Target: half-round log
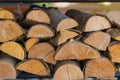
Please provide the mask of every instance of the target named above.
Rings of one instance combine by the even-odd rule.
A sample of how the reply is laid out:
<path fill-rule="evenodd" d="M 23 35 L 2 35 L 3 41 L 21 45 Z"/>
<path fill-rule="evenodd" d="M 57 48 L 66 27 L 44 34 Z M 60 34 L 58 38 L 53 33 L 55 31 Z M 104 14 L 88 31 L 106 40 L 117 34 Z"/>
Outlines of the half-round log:
<path fill-rule="evenodd" d="M 20 60 L 24 60 L 24 59 L 26 56 L 24 49 L 22 46 L 22 45 L 19 44 L 19 43 L 11 41 L 7 42 L 6 42 L 1 45 L 0 48 L 1 51 L 11 56 Z"/>
<path fill-rule="evenodd" d="M 88 61 L 86 65 L 84 70 L 85 72 L 85 78 L 91 77 L 95 77 L 99 79 L 104 79 L 107 80 L 105 79 L 109 80 L 113 80 L 115 76 L 115 68 L 113 64 L 112 65 L 112 61 L 111 63 L 107 58 L 102 58 L 104 57 L 96 59 L 90 60 Z"/>
<path fill-rule="evenodd" d="M 63 45 L 58 47 L 57 50 L 55 58 L 57 60 L 61 60 L 74 59 L 83 60 L 90 59 L 99 58 L 100 57 L 100 53 L 91 47 L 81 42 L 77 41 L 73 41 L 71 42 L 67 42 L 67 43 Z"/>
<path fill-rule="evenodd" d="M 27 72 L 32 74 L 44 76 L 50 75 L 50 71 L 47 65 L 48 64 L 46 64 L 42 61 L 35 59 L 31 59 L 23 61 L 18 64 L 17 64 L 16 68 L 21 71 Z"/>

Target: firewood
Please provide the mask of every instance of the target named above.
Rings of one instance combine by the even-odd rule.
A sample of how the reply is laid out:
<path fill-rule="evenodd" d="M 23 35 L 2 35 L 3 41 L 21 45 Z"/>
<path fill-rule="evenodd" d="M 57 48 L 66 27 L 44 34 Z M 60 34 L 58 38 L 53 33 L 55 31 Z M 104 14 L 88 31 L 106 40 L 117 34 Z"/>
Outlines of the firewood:
<path fill-rule="evenodd" d="M 8 79 L 16 79 L 16 78 L 18 74 L 17 75 L 17 70 L 15 68 L 16 60 L 15 60 L 11 57 L 10 57 L 7 55 L 0 55 L 0 78 L 1 80 Z"/>
<path fill-rule="evenodd" d="M 116 28 L 113 28 L 106 31 L 111 35 L 111 37 L 114 39 L 120 41 L 120 30 Z"/>
<path fill-rule="evenodd" d="M 83 60 L 88 59 L 99 58 L 100 57 L 100 53 L 91 47 L 81 42 L 77 41 L 70 41 L 65 44 L 58 47 L 57 50 L 55 58 L 57 60 L 61 60 L 74 59 Z"/>
<path fill-rule="evenodd" d="M 110 42 L 111 37 L 110 36 L 109 34 L 101 31 L 96 31 L 98 32 L 94 32 L 89 35 L 85 40 L 84 38 L 84 42 L 89 45 L 90 45 L 99 50 L 106 51 L 107 48 Z"/>
<path fill-rule="evenodd" d="M 50 75 L 50 71 L 48 65 L 47 67 L 47 63 L 46 65 L 43 61 L 35 59 L 30 59 L 23 61 L 17 64 L 16 67 L 18 70 L 26 72 L 37 75 L 45 76 Z"/>
<path fill-rule="evenodd" d="M 56 62 L 54 58 L 55 54 L 55 51 L 52 45 L 48 43 L 44 42 L 45 43 L 39 43 L 33 46 L 29 51 L 28 58 L 35 58 L 42 59 L 47 62 L 50 63 L 55 64 Z"/>
<path fill-rule="evenodd" d="M 99 79 L 102 79 L 113 80 L 115 76 L 115 68 L 113 64 L 112 65 L 112 61 L 111 63 L 107 58 L 102 57 L 102 58 L 95 59 L 91 60 L 89 60 L 85 66 L 84 73 L 85 71 L 85 78 L 91 77 L 95 77 Z"/>
<path fill-rule="evenodd" d="M 57 31 L 68 29 L 73 28 L 78 26 L 78 23 L 73 19 L 67 16 L 58 10 L 56 9 L 50 8 L 52 9 L 45 9 L 45 11 L 49 16 L 51 20 L 51 21 L 50 27 L 52 27 Z"/>
<path fill-rule="evenodd" d="M 111 11 L 106 14 L 107 18 L 111 21 L 111 23 L 115 25 L 119 28 L 120 28 L 120 18 L 119 14 L 120 16 L 120 11 Z"/>
<path fill-rule="evenodd" d="M 65 42 L 69 39 L 73 38 L 79 35 L 79 34 L 73 31 L 67 30 L 61 30 L 60 32 L 55 39 L 55 43 L 58 45 L 59 45 Z"/>
<path fill-rule="evenodd" d="M 40 41 L 39 40 L 38 38 L 31 38 L 26 41 L 25 46 L 25 47 L 28 52 L 31 48 L 33 46 Z"/>
<path fill-rule="evenodd" d="M 76 10 L 68 10 L 66 13 L 66 15 L 74 19 L 78 22 L 80 26 L 79 26 L 81 30 L 82 27 L 82 31 L 86 32 L 97 31 L 107 29 L 111 27 L 111 25 L 109 21 L 104 17 L 95 15 L 91 15 L 87 13 Z"/>
<path fill-rule="evenodd" d="M 15 39 L 19 37 L 23 34 L 24 34 L 24 30 L 22 29 L 20 25 L 19 25 L 15 22 L 11 20 L 3 20 L 1 21 L 0 22 L 0 31 L 1 29 L 0 34 L 0 42 L 4 42 Z"/>
<path fill-rule="evenodd" d="M 55 72 L 54 76 L 54 80 L 82 80 L 83 78 L 83 73 L 80 68 L 78 63 L 73 61 L 64 61 L 66 62 L 62 62 L 59 66 Z"/>
<path fill-rule="evenodd" d="M 11 41 L 7 42 L 6 42 L 1 45 L 0 48 L 1 51 L 11 56 L 20 60 L 24 60 L 24 59 L 26 55 L 23 47 L 21 47 L 23 46 L 19 44 L 19 43 Z"/>
<path fill-rule="evenodd" d="M 65 14 L 70 17 L 76 20 L 79 24 L 79 26 L 78 26 L 81 31 L 85 25 L 85 24 L 87 21 L 92 15 L 92 14 L 87 13 L 77 10 L 73 9 L 69 9 L 71 10 L 68 10 Z"/>
<path fill-rule="evenodd" d="M 120 43 L 118 42 L 116 43 L 115 43 L 108 47 L 109 55 L 111 59 L 112 62 L 115 62 L 120 63 Z"/>
<path fill-rule="evenodd" d="M 29 30 L 27 34 L 27 37 L 32 37 L 44 39 L 46 38 L 50 38 L 54 36 L 54 32 L 49 26 L 40 24 L 38 24 L 33 26 L 29 29 Z"/>
<path fill-rule="evenodd" d="M 30 25 L 34 25 L 36 23 L 43 23 L 50 24 L 51 23 L 50 19 L 48 15 L 44 10 L 40 9 L 35 9 L 28 11 L 28 12 L 24 21 L 25 24 Z"/>
<path fill-rule="evenodd" d="M 12 12 L 8 11 L 9 10 L 0 9 L 0 19 L 9 19 L 14 20 L 15 18 L 15 17 Z"/>

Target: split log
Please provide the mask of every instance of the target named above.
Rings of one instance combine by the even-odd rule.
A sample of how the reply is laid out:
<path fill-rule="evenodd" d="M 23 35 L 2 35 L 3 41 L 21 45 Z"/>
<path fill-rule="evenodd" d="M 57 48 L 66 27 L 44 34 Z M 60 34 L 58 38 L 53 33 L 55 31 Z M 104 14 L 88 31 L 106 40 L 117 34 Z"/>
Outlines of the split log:
<path fill-rule="evenodd" d="M 51 23 L 50 19 L 48 15 L 44 10 L 40 9 L 36 8 L 38 9 L 34 9 L 29 11 L 28 12 L 24 21 L 22 22 L 26 24 L 26 25 L 30 25 L 31 26 L 37 23 L 41 23 L 50 24 Z"/>
<path fill-rule="evenodd" d="M 120 41 L 120 30 L 116 28 L 113 28 L 106 31 L 111 35 L 111 37 L 114 39 Z"/>
<path fill-rule="evenodd" d="M 95 15 L 93 16 L 90 14 L 76 10 L 68 10 L 66 13 L 66 15 L 74 19 L 78 22 L 80 26 L 79 26 L 81 30 L 82 28 L 82 31 L 86 32 L 97 31 L 107 29 L 111 27 L 111 25 L 109 21 L 104 17 Z"/>
<path fill-rule="evenodd" d="M 10 57 L 7 55 L 3 55 L 1 56 L 0 54 L 0 78 L 1 80 L 8 79 L 16 79 L 16 78 L 18 74 L 17 75 L 17 70 L 15 68 L 16 60 L 15 60 L 11 57 Z"/>
<path fill-rule="evenodd" d="M 54 36 L 54 32 L 49 26 L 40 24 L 38 24 L 33 26 L 29 29 L 29 30 L 27 34 L 27 37 L 32 37 L 44 39 L 46 38 L 50 38 Z"/>
<path fill-rule="evenodd" d="M 0 21 L 0 42 L 4 42 L 15 39 L 19 37 L 23 34 L 24 34 L 24 30 L 22 29 L 20 25 L 19 25 L 15 22 L 11 20 L 2 20 L 4 21 Z"/>
<path fill-rule="evenodd" d="M 69 39 L 73 38 L 79 35 L 78 33 L 70 30 L 61 30 L 60 32 L 55 39 L 56 40 L 54 40 L 57 45 L 63 44 L 65 42 Z"/>
<path fill-rule="evenodd" d="M 55 72 L 54 76 L 54 80 L 82 80 L 83 78 L 83 73 L 80 68 L 78 63 L 73 61 L 65 61 L 61 63 Z"/>
<path fill-rule="evenodd" d="M 58 47 L 57 50 L 55 58 L 56 60 L 60 60 L 75 59 L 81 60 L 90 59 L 99 58 L 100 57 L 100 53 L 91 47 L 81 42 L 77 41 L 71 41 L 69 42 L 68 42 L 65 44 Z"/>
<path fill-rule="evenodd" d="M 39 43 L 33 46 L 29 51 L 28 58 L 35 58 L 42 59 L 47 62 L 53 64 L 57 63 L 56 62 L 55 57 L 54 59 L 55 55 L 55 51 L 52 45 L 48 43 L 44 43 L 46 42 L 42 43 Z"/>
<path fill-rule="evenodd" d="M 111 11 L 106 14 L 107 18 L 111 21 L 111 23 L 115 25 L 119 28 L 120 28 L 120 18 L 119 14 L 120 16 L 120 11 Z"/>
<path fill-rule="evenodd" d="M 50 71 L 48 66 L 46 65 L 48 64 L 46 64 L 42 61 L 35 59 L 31 59 L 23 61 L 16 65 L 16 67 L 18 70 L 26 72 L 37 75 L 44 76 L 50 75 Z"/>
<path fill-rule="evenodd" d="M 85 72 L 85 78 L 91 77 L 95 77 L 99 79 L 102 79 L 113 80 L 115 76 L 115 68 L 113 64 L 112 65 L 112 61 L 111 63 L 107 58 L 102 57 L 102 58 L 95 59 L 88 61 L 86 65 L 84 70 Z"/>
<path fill-rule="evenodd" d="M 7 42 L 6 42 L 1 45 L 0 48 L 1 51 L 15 58 L 20 60 L 24 60 L 24 59 L 26 55 L 24 50 L 22 46 L 22 45 L 19 44 L 19 43 L 11 41 Z"/>
<path fill-rule="evenodd" d="M 0 9 L 0 19 L 8 19 L 15 20 L 15 17 L 12 12 L 8 11 L 9 10 Z"/>
<path fill-rule="evenodd" d="M 57 31 L 68 29 L 73 28 L 78 26 L 78 24 L 74 19 L 70 18 L 58 10 L 56 9 L 50 8 L 52 9 L 45 9 L 45 11 L 49 16 L 51 20 L 50 28 L 51 27 L 52 27 Z"/>
<path fill-rule="evenodd" d="M 39 42 L 39 39 L 37 38 L 31 38 L 27 40 L 25 44 L 25 47 L 27 51 L 28 52 L 31 48 L 32 47 L 37 43 Z"/>
<path fill-rule="evenodd" d="M 92 33 L 85 39 L 84 40 L 85 43 L 92 46 L 93 47 L 99 50 L 106 51 L 107 47 L 109 46 L 110 40 L 111 38 L 109 34 L 101 31 L 97 31 L 99 32 L 94 32 Z"/>
<path fill-rule="evenodd" d="M 111 59 L 112 62 L 115 62 L 120 63 L 120 43 L 116 42 L 118 43 L 115 43 L 108 47 L 109 55 Z"/>

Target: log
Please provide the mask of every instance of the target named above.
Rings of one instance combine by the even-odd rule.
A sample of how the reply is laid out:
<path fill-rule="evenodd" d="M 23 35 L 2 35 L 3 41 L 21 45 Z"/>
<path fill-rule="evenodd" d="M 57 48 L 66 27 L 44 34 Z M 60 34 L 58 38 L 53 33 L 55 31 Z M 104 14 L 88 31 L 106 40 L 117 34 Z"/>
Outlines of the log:
<path fill-rule="evenodd" d="M 15 68 L 16 60 L 11 57 L 7 56 L 9 55 L 2 55 L 4 54 L 0 55 L 0 78 L 1 80 L 10 79 L 16 79 L 16 78 L 18 74 L 18 72 Z"/>
<path fill-rule="evenodd" d="M 55 57 L 54 59 L 55 55 L 55 50 L 51 44 L 44 42 L 43 43 L 39 43 L 33 46 L 29 51 L 28 58 L 35 58 L 42 59 L 46 62 L 53 64 L 57 63 L 56 62 Z"/>
<path fill-rule="evenodd" d="M 0 31 L 1 29 L 0 34 L 0 42 L 4 42 L 15 39 L 19 37 L 25 33 L 23 29 L 22 29 L 20 25 L 19 25 L 15 22 L 11 20 L 4 20 L 0 21 Z"/>
<path fill-rule="evenodd" d="M 65 14 L 70 17 L 76 20 L 79 24 L 78 28 L 79 26 L 79 30 L 81 30 L 82 32 L 82 30 L 85 25 L 87 21 L 92 15 L 92 14 L 87 13 L 74 9 L 69 9 L 71 10 L 67 10 L 67 12 Z"/>
<path fill-rule="evenodd" d="M 111 63 L 113 62 L 111 62 L 106 58 L 103 57 L 101 58 L 90 60 L 86 63 L 84 70 L 85 76 L 85 78 L 91 77 L 95 77 L 101 80 L 102 79 L 104 79 L 107 80 L 105 79 L 110 80 L 114 80 L 115 74 L 115 68 L 113 64 Z"/>
<path fill-rule="evenodd" d="M 25 20 L 22 22 L 28 25 L 33 25 L 37 23 L 41 23 L 50 24 L 51 22 L 49 17 L 47 13 L 43 10 L 42 11 L 42 7 L 41 9 L 36 8 L 38 9 L 33 9 L 28 11 L 26 15 Z"/>
<path fill-rule="evenodd" d="M 110 41 L 111 38 L 109 34 L 101 31 L 96 31 L 98 32 L 94 32 L 90 34 L 89 35 L 85 40 L 84 38 L 84 42 L 89 45 L 97 49 L 102 51 L 106 51 L 106 50 L 109 45 Z"/>
<path fill-rule="evenodd" d="M 120 16 L 120 11 L 111 11 L 106 14 L 107 17 L 111 22 L 113 24 L 119 28 L 120 28 L 120 20 L 119 22 L 120 18 L 119 14 Z"/>
<path fill-rule="evenodd" d="M 48 65 L 47 67 L 47 63 L 46 65 L 43 61 L 35 59 L 29 59 L 24 61 L 23 61 L 17 64 L 16 67 L 18 70 L 22 71 L 33 74 L 43 76 L 49 76 L 50 75 L 50 71 Z"/>
<path fill-rule="evenodd" d="M 49 9 L 44 9 L 45 11 L 49 16 L 51 20 L 50 28 L 51 27 L 55 29 L 55 31 L 58 31 L 68 29 L 73 28 L 78 26 L 78 23 L 73 19 L 67 16 L 58 10 L 53 8 Z"/>
<path fill-rule="evenodd" d="M 50 38 L 54 36 L 54 30 L 53 32 L 52 28 L 49 27 L 49 26 L 41 24 L 37 24 L 37 25 L 32 26 L 29 30 L 27 34 L 27 37 L 30 38 L 32 37 L 37 38 L 43 39 Z"/>
<path fill-rule="evenodd" d="M 115 43 L 108 47 L 109 55 L 112 62 L 120 63 L 120 43 L 118 42 L 116 43 Z"/>
<path fill-rule="evenodd" d="M 120 30 L 117 28 L 113 28 L 108 30 L 107 31 L 111 36 L 113 39 L 120 41 Z"/>
<path fill-rule="evenodd" d="M 80 29 L 82 29 L 83 32 L 87 32 L 96 31 L 107 29 L 111 27 L 111 25 L 109 21 L 104 17 L 96 15 L 92 15 L 87 13 L 72 9 L 73 10 L 68 10 L 66 13 L 66 15 L 74 19 L 78 22 L 80 26 L 79 25 Z"/>
<path fill-rule="evenodd" d="M 63 60 L 72 59 L 83 60 L 90 59 L 99 58 L 100 57 L 100 53 L 91 47 L 81 42 L 77 41 L 70 41 L 58 47 L 56 52 L 55 59 L 58 60 Z"/>
<path fill-rule="evenodd" d="M 59 66 L 55 72 L 54 76 L 54 80 L 82 80 L 83 78 L 83 73 L 80 68 L 78 63 L 74 61 L 63 61 Z"/>
<path fill-rule="evenodd" d="M 56 37 L 54 41 L 57 45 L 60 45 L 67 41 L 67 40 L 75 37 L 79 35 L 77 32 L 69 30 L 61 30 L 57 36 Z"/>
<path fill-rule="evenodd" d="M 9 10 L 0 9 L 0 19 L 8 19 L 15 20 L 15 17 L 12 12 L 8 11 Z"/>
<path fill-rule="evenodd" d="M 26 56 L 25 50 L 24 49 L 21 44 L 18 43 L 13 41 L 8 41 L 10 42 L 6 42 L 1 45 L 0 48 L 1 51 L 15 58 L 20 60 L 24 60 Z"/>
<path fill-rule="evenodd" d="M 25 47 L 27 51 L 28 53 L 29 51 L 33 46 L 39 42 L 39 39 L 37 38 L 32 38 L 28 39 L 25 43 Z"/>

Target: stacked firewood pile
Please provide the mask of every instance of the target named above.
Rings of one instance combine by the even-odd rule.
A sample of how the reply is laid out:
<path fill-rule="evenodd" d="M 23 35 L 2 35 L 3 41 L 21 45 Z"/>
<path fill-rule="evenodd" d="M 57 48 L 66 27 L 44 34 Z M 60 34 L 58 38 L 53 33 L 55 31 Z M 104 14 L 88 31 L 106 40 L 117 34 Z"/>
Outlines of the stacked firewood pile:
<path fill-rule="evenodd" d="M 105 15 L 98 15 L 90 14 L 76 10 L 70 9 L 72 10 L 69 10 L 64 14 L 57 9 L 55 8 L 43 8 L 33 7 L 26 11 L 26 13 L 22 13 L 25 15 L 19 14 L 15 15 L 11 12 L 7 10 L 1 9 L 0 12 L 0 52 L 0 79 L 13 79 L 17 78 L 22 71 L 36 75 L 45 76 L 51 76 L 56 80 L 78 80 L 91 77 L 95 77 L 99 79 L 112 79 L 115 77 L 115 73 L 120 71 L 120 65 L 119 67 L 120 59 L 120 23 L 120 12 L 118 11 L 112 11 L 108 13 Z"/>

